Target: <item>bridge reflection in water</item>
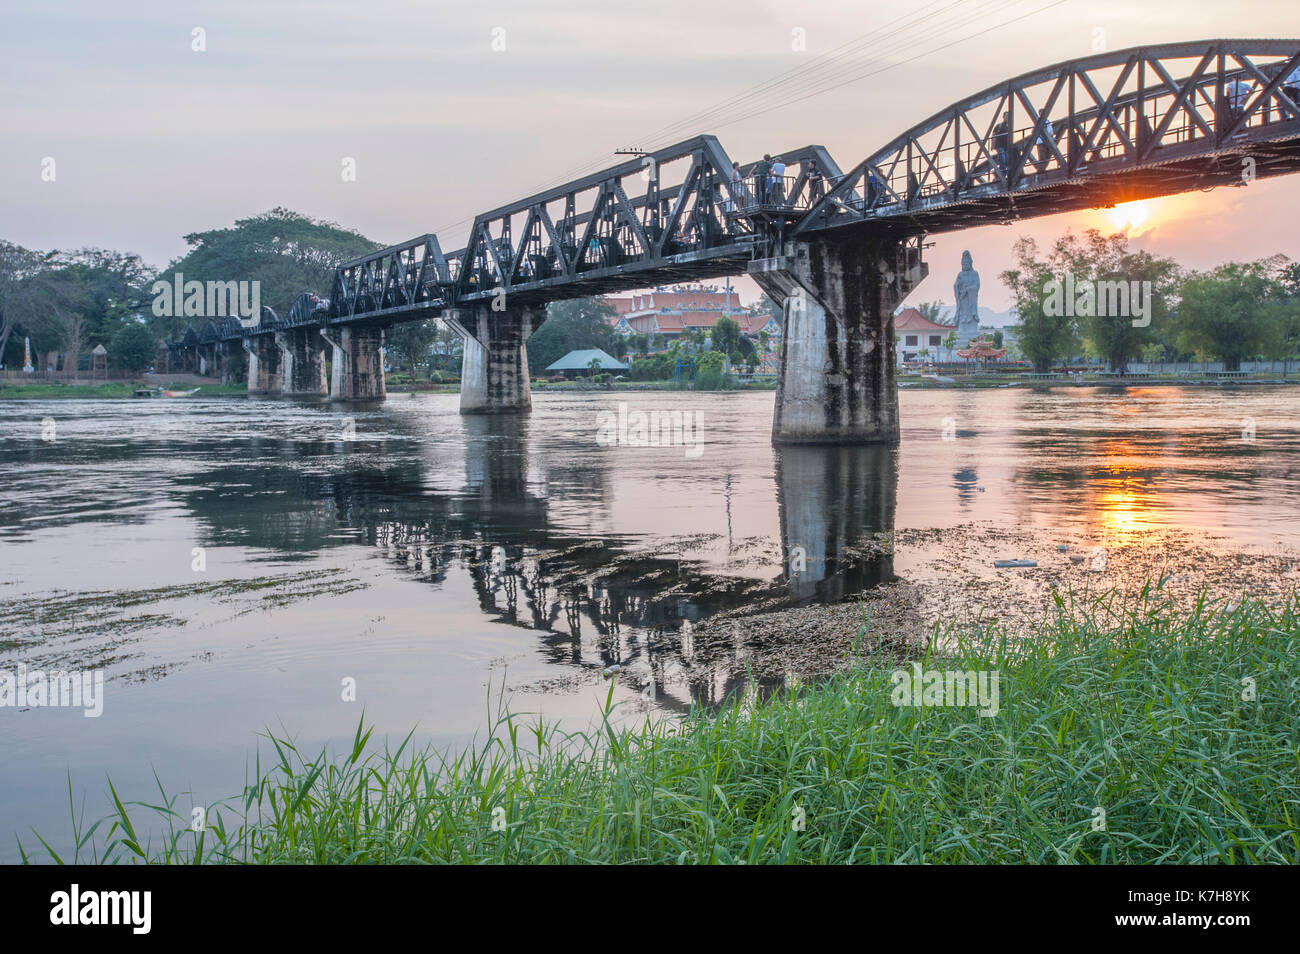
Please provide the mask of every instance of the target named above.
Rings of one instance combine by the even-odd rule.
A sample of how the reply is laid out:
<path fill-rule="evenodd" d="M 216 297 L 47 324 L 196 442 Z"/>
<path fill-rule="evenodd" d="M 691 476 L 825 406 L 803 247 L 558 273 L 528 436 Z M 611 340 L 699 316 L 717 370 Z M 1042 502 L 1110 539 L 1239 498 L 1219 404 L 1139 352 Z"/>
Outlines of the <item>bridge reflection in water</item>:
<path fill-rule="evenodd" d="M 287 451 L 313 470 L 279 466 L 261 470 L 251 480 L 246 468 L 210 471 L 185 497 L 187 505 L 206 526 L 214 542 L 293 553 L 364 542 L 396 570 L 438 588 L 470 584 L 481 613 L 493 621 L 537 632 L 537 647 L 549 662 L 571 669 L 598 670 L 618 663 L 642 689 L 652 680 L 656 704 L 669 710 L 716 705 L 746 689 L 766 695 L 781 679 L 748 686 L 744 645 L 700 648 L 692 637 L 694 623 L 721 612 L 837 601 L 852 593 L 893 578 L 893 556 L 879 539 L 893 530 L 897 490 L 897 448 L 881 446 L 802 446 L 782 448 L 776 458 L 774 495 L 780 538 L 767 540 L 757 565 L 746 563 L 739 572 L 701 556 L 656 553 L 619 536 L 580 534 L 553 521 L 546 489 L 579 477 L 599 498 L 609 499 L 613 474 L 582 461 L 530 452 L 529 419 L 503 416 L 463 417 L 464 450 L 451 443 L 426 450 L 439 460 L 421 462 L 396 446 L 397 437 L 365 443 L 371 468 L 355 467 L 357 450 L 341 442 L 299 442 Z M 464 476 L 460 486 L 451 486 L 445 452 L 463 453 Z M 338 455 L 348 454 L 346 471 L 327 472 L 331 445 Z M 237 503 L 217 487 L 248 486 Z M 435 621 L 441 605 L 432 593 L 427 613 Z"/>

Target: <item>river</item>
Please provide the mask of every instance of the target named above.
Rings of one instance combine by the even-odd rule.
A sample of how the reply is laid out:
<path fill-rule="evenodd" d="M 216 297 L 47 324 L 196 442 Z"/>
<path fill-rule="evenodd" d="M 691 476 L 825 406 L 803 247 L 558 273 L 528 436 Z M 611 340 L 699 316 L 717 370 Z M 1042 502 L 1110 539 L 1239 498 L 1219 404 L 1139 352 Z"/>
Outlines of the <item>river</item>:
<path fill-rule="evenodd" d="M 16 860 L 15 834 L 34 847 L 33 828 L 65 847 L 69 831 L 68 786 L 88 819 L 108 812 L 106 774 L 126 798 L 156 795 L 154 772 L 183 809 L 237 794 L 264 729 L 287 733 L 306 749 L 348 745 L 362 712 L 378 736 L 457 748 L 485 732 L 500 693 L 513 710 L 588 725 L 609 688 L 603 670 L 616 663 L 615 696 L 627 713 L 687 711 L 692 702 L 716 706 L 746 680 L 740 655 L 691 660 L 691 625 L 715 611 L 758 600 L 823 601 L 912 571 L 915 556 L 901 546 L 887 557 L 849 558 L 857 542 L 896 530 L 991 525 L 1109 540 L 1180 530 L 1253 552 L 1300 547 L 1300 420 L 1291 388 L 1153 387 L 902 391 L 900 447 L 773 449 L 770 440 L 773 393 L 535 392 L 533 413 L 523 418 L 461 417 L 455 394 L 396 395 L 367 407 L 245 399 L 0 402 L 0 672 L 19 666 L 104 671 L 102 715 L 56 707 L 0 708 L 0 860 Z M 611 446 L 598 438 L 602 412 L 624 410 L 698 414 L 700 446 Z M 808 569 L 789 571 L 795 546 Z"/>

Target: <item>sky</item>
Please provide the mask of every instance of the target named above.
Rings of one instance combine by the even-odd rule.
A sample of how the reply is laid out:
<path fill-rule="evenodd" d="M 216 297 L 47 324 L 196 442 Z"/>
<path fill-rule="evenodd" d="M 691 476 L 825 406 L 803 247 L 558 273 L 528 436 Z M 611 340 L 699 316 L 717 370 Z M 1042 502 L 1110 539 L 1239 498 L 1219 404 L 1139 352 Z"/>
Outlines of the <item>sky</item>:
<path fill-rule="evenodd" d="M 445 248 L 460 248 L 473 215 L 615 161 L 615 148 L 660 146 L 706 132 L 716 134 L 730 157 L 744 160 L 813 143 L 824 145 L 845 171 L 920 120 L 966 96 L 1022 72 L 1107 49 L 1227 36 L 1300 36 L 1295 0 L 1129 0 L 1120 3 L 1077 0 L 800 0 L 476 0 L 475 4 L 393 0 L 215 0 L 208 2 L 125 0 L 5 0 L 0 16 L 0 238 L 38 249 L 92 246 L 137 252 L 157 266 L 185 253 L 184 234 L 220 227 L 279 206 L 344 225 L 386 245 L 434 231 Z M 1012 264 L 1011 247 L 1024 234 L 1047 244 L 1068 229 L 1128 230 L 1133 244 L 1195 269 L 1282 252 L 1300 258 L 1300 175 L 1152 201 L 1130 210 L 1087 211 L 937 236 L 927 254 L 931 275 L 908 300 L 949 302 L 962 251 L 969 248 L 982 278 L 981 304 L 1002 311 L 1011 303 L 996 275 Z M 699 113 L 773 80 L 861 36 L 871 39 L 844 67 L 843 84 L 794 103 L 797 75 L 702 118 Z M 746 303 L 760 294 L 746 278 L 739 287 Z M 354 160 L 355 180 L 342 176 L 344 159 Z"/>

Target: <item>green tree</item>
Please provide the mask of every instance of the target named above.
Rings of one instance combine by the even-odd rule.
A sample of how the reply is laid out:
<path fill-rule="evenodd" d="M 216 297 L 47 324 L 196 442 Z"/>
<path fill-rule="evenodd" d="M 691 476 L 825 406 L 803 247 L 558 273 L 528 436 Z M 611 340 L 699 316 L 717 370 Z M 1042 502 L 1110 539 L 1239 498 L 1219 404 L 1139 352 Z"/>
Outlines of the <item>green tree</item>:
<path fill-rule="evenodd" d="M 439 333 L 439 324 L 434 320 L 425 320 L 400 323 L 392 327 L 385 337 L 385 345 L 395 353 L 409 369 L 411 384 L 415 384 L 417 366 L 428 362 L 431 349 Z"/>
<path fill-rule="evenodd" d="M 610 322 L 617 314 L 613 306 L 597 298 L 583 298 L 552 303 L 548 307 L 548 318 L 528 340 L 527 349 L 530 372 L 536 375 L 570 351 L 598 348 L 612 354 L 618 350 L 620 336 Z"/>
<path fill-rule="evenodd" d="M 1195 273 L 1186 278 L 1181 287 L 1181 302 L 1177 315 L 1178 340 L 1184 349 L 1217 357 L 1223 361 L 1225 370 L 1239 370 L 1241 361 L 1277 349 L 1279 340 L 1284 334 L 1273 299 L 1276 294 L 1276 286 L 1261 263 L 1228 263 L 1206 272 Z"/>
<path fill-rule="evenodd" d="M 23 350 L 21 328 L 32 319 L 33 311 L 32 278 L 41 272 L 50 257 L 0 239 L 0 362 L 6 367 L 21 366 Z M 5 354 L 15 332 L 19 332 L 14 342 L 16 353 L 12 356 Z"/>
<path fill-rule="evenodd" d="M 1131 252 L 1127 235 L 1119 233 L 1104 237 L 1097 229 L 1089 229 L 1080 236 L 1068 232 L 1055 243 L 1049 260 L 1054 276 L 1063 281 L 1066 273 L 1073 274 L 1075 288 L 1083 288 L 1086 281 L 1094 291 L 1093 308 L 1077 308 L 1079 328 L 1093 353 L 1106 360 L 1111 369 L 1123 372 L 1131 360 L 1139 355 L 1143 346 L 1155 339 L 1155 329 L 1163 327 L 1167 314 L 1167 303 L 1175 291 L 1179 270 L 1174 260 L 1158 258 L 1145 251 Z M 1111 307 L 1123 303 L 1125 295 L 1135 288 L 1150 289 L 1149 314 L 1139 317 L 1137 313 L 1139 303 L 1128 296 L 1128 309 Z M 1117 292 L 1112 301 L 1106 291 L 1109 286 Z"/>
<path fill-rule="evenodd" d="M 1052 364 L 1077 350 L 1079 342 L 1075 321 L 1071 318 L 1051 316 L 1046 313 L 1044 287 L 1054 278 L 1050 263 L 1039 259 L 1037 243 L 1032 239 L 1023 236 L 1013 247 L 1018 267 L 1002 272 L 999 278 L 1011 293 L 1021 323 L 1016 326 L 1019 349 L 1039 373 L 1050 371 Z"/>
<path fill-rule="evenodd" d="M 118 329 L 108 347 L 109 354 L 116 365 L 125 370 L 135 373 L 143 372 L 153 362 L 156 348 L 156 340 L 146 324 L 142 321 L 131 320 L 123 323 Z"/>
<path fill-rule="evenodd" d="M 739 353 L 741 349 L 741 342 L 743 337 L 739 323 L 724 316 L 719 318 L 712 330 L 711 339 L 712 348 L 727 354 Z"/>
<path fill-rule="evenodd" d="M 259 281 L 261 303 L 284 315 L 295 298 L 309 289 L 328 296 L 337 265 L 378 250 L 384 246 L 341 226 L 277 207 L 265 213 L 236 221 L 233 227 L 192 233 L 183 237 L 191 249 L 181 258 L 163 269 L 158 278 L 171 283 L 176 272 L 182 273 L 185 281 Z M 170 322 L 178 327 L 186 320 L 177 317 Z"/>
<path fill-rule="evenodd" d="M 725 362 L 723 352 L 712 350 L 698 354 L 695 358 L 696 367 L 695 384 L 696 389 L 705 390 L 718 390 L 726 388 L 730 383 L 729 378 L 724 369 Z"/>
<path fill-rule="evenodd" d="M 1279 331 L 1274 356 L 1284 361 L 1284 378 L 1289 372 L 1289 361 L 1295 355 L 1297 341 L 1300 341 L 1300 262 L 1295 262 L 1284 256 L 1276 256 L 1268 262 L 1274 279 L 1274 291 L 1270 308 Z"/>

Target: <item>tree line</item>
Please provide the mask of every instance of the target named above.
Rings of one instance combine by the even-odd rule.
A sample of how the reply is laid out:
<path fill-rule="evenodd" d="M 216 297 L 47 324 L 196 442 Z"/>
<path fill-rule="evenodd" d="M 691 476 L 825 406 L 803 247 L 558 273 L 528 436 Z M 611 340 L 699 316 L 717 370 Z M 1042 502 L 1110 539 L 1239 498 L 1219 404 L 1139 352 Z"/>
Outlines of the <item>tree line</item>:
<path fill-rule="evenodd" d="M 1172 259 L 1132 250 L 1126 234 L 1105 235 L 1093 228 L 1079 235 L 1068 231 L 1044 253 L 1031 238 L 1022 238 L 1013 246 L 1017 264 L 999 276 L 1011 292 L 1020 321 L 1014 328 L 1018 351 L 1041 372 L 1076 356 L 1104 359 L 1112 370 L 1125 371 L 1130 362 L 1222 361 L 1226 370 L 1239 370 L 1242 360 L 1288 360 L 1295 357 L 1300 336 L 1300 264 L 1281 254 L 1253 262 L 1229 262 L 1205 271 L 1184 270 Z M 1142 307 L 1113 308 L 1119 292 L 1142 294 L 1150 293 Z"/>
<path fill-rule="evenodd" d="M 77 356 L 103 344 L 113 367 L 137 373 L 153 362 L 158 343 L 181 334 L 195 318 L 154 315 L 152 286 L 159 281 L 171 283 L 178 273 L 187 281 L 258 281 L 261 287 L 261 302 L 284 314 L 296 296 L 309 289 L 328 295 L 337 265 L 383 247 L 354 231 L 279 207 L 263 214 L 237 221 L 233 226 L 184 235 L 189 251 L 162 269 L 151 267 L 138 254 L 94 248 L 42 252 L 0 239 L 0 362 L 6 370 L 22 367 L 25 339 L 30 339 L 34 355 L 57 351 Z"/>

